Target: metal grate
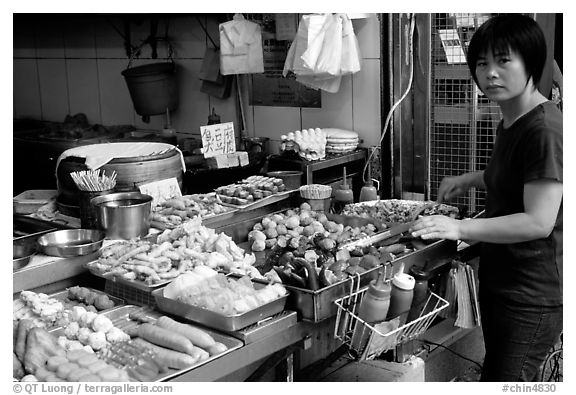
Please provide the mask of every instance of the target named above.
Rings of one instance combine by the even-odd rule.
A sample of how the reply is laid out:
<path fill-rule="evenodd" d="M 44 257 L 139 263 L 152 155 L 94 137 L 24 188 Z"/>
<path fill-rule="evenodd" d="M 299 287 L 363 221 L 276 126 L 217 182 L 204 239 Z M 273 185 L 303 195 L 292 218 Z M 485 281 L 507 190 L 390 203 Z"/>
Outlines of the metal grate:
<path fill-rule="evenodd" d="M 135 304 L 141 306 L 147 306 L 153 308 L 157 307 L 156 301 L 153 295 L 149 292 L 135 288 L 123 283 L 108 279 L 105 283 L 105 292 L 108 294 L 122 299 L 129 303 Z"/>
<path fill-rule="evenodd" d="M 431 199 L 435 200 L 441 180 L 447 176 L 454 176 L 467 172 L 483 169 L 487 163 L 493 146 L 495 129 L 501 117 L 500 111 L 497 105 L 487 100 L 477 88 L 469 72 L 465 59 L 467 46 L 474 32 L 491 14 L 432 14 L 431 103 L 429 147 L 429 191 Z M 483 210 L 486 192 L 472 189 L 467 195 L 456 199 L 453 203 L 466 213 L 471 216 Z"/>

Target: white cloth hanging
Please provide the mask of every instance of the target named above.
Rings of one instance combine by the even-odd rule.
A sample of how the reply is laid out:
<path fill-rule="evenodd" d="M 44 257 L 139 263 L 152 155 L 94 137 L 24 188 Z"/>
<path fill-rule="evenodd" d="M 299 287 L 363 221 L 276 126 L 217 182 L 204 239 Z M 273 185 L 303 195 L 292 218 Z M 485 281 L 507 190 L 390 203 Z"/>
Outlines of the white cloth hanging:
<path fill-rule="evenodd" d="M 232 21 L 225 22 L 219 25 L 220 45 L 220 71 L 222 75 L 237 74 L 264 73 L 261 27 L 256 23 L 245 20 L 242 14 L 235 14 Z"/>

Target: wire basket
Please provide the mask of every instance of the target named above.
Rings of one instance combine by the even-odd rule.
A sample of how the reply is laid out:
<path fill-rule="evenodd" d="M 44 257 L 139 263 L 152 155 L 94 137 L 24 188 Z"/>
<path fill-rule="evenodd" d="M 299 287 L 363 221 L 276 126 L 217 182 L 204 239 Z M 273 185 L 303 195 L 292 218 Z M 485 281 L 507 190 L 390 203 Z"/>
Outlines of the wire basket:
<path fill-rule="evenodd" d="M 449 306 L 449 302 L 429 290 L 427 298 L 417 318 L 400 325 L 401 320 L 406 318 L 408 312 L 391 320 L 371 325 L 356 315 L 363 296 L 369 287 L 365 287 L 349 294 L 334 301 L 338 308 L 335 325 L 334 336 L 349 346 L 350 350 L 360 359 L 367 360 L 373 359 L 384 352 L 404 343 L 414 339 L 424 333 L 429 327 L 440 311 Z"/>

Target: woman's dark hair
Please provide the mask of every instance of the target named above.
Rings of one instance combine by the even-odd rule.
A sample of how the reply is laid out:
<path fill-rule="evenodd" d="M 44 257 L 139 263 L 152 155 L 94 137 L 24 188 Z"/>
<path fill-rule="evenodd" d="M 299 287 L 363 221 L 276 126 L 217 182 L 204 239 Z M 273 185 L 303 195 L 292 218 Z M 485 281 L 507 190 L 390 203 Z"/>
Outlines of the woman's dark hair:
<path fill-rule="evenodd" d="M 502 14 L 491 18 L 481 25 L 474 34 L 468 47 L 467 62 L 474 80 L 478 86 L 476 74 L 476 65 L 478 57 L 490 50 L 494 53 L 507 53 L 511 51 L 520 55 L 525 65 L 528 78 L 532 77 L 534 86 L 538 85 L 542 75 L 546 59 L 546 44 L 543 32 L 535 20 L 527 16 L 519 14 Z"/>

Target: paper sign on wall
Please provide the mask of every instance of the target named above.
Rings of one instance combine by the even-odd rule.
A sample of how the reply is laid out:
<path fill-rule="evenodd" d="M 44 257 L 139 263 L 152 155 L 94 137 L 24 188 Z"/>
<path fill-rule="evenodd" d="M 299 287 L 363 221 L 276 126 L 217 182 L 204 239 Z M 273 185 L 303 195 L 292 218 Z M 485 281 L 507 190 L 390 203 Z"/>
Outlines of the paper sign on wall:
<path fill-rule="evenodd" d="M 149 195 L 153 197 L 152 208 L 160 204 L 169 199 L 182 196 L 180 188 L 178 182 L 176 178 L 168 178 L 170 179 L 161 180 L 141 185 L 139 187 L 140 192 Z"/>
<path fill-rule="evenodd" d="M 457 64 L 466 63 L 466 56 L 463 50 L 459 35 L 456 29 L 439 29 L 438 31 L 442 44 L 446 57 L 448 64 Z"/>
<path fill-rule="evenodd" d="M 234 131 L 234 127 L 232 122 L 216 124 L 200 127 L 202 140 L 203 152 L 205 158 L 213 157 L 217 155 L 232 153 L 236 152 L 236 147 Z"/>

